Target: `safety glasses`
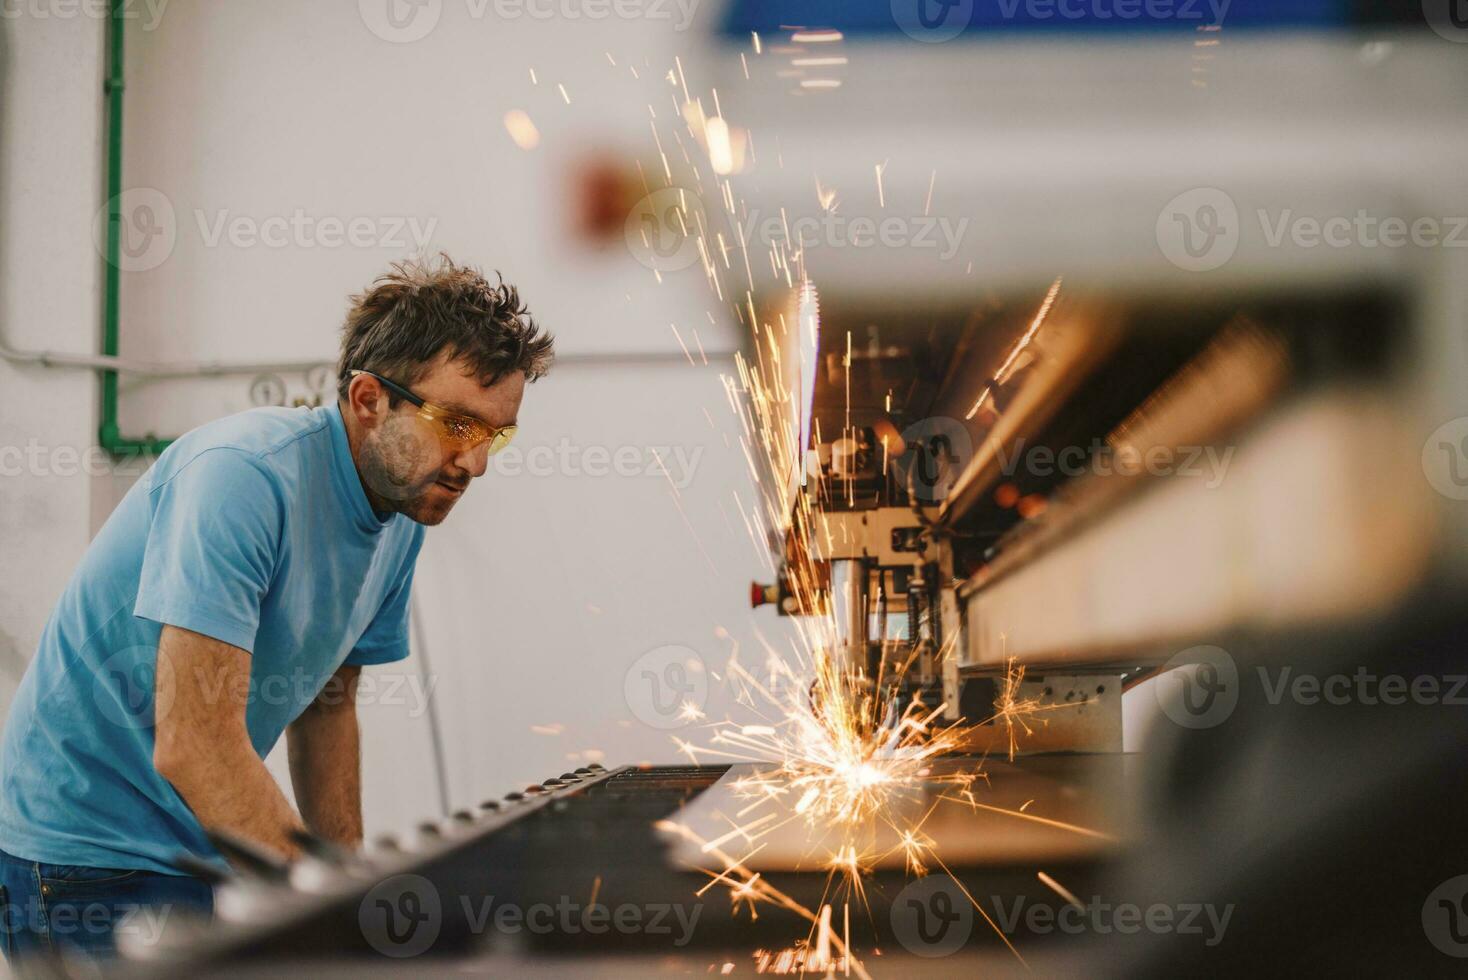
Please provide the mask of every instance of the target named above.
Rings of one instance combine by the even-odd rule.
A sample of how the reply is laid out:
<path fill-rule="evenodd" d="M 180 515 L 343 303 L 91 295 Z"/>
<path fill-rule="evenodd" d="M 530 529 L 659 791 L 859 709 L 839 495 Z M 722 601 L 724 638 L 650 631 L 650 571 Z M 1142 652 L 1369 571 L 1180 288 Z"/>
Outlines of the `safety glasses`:
<path fill-rule="evenodd" d="M 474 417 L 452 413 L 423 399 L 405 387 L 371 371 L 353 370 L 352 375 L 365 375 L 375 378 L 385 387 L 417 408 L 418 416 L 435 426 L 445 446 L 457 453 L 472 450 L 487 442 L 489 455 L 494 455 L 506 447 L 517 432 L 517 426 L 494 427 Z"/>

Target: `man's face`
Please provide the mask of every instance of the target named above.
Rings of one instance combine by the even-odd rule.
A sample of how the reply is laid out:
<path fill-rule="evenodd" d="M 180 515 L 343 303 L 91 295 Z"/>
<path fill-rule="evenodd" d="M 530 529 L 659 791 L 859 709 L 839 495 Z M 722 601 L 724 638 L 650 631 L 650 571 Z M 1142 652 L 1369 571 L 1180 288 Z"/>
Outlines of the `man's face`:
<path fill-rule="evenodd" d="M 390 410 L 384 390 L 374 423 L 365 429 L 359 460 L 363 480 L 374 497 L 374 507 L 402 513 L 420 524 L 432 526 L 442 523 L 474 478 L 482 476 L 487 467 L 489 442 L 464 451 L 445 444 L 437 425 L 420 417 L 417 407 L 403 400 Z M 525 385 L 525 375 L 514 370 L 487 388 L 461 363 L 440 356 L 420 380 L 407 386 L 419 397 L 448 412 L 473 417 L 493 427 L 516 425 Z"/>

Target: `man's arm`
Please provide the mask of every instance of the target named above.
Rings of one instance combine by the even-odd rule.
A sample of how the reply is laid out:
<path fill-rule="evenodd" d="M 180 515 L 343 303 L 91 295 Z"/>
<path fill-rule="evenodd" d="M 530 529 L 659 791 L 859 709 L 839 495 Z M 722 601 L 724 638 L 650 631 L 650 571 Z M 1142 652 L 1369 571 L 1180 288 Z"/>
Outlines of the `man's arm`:
<path fill-rule="evenodd" d="M 154 766 L 178 791 L 203 826 L 223 830 L 266 846 L 290 859 L 300 851 L 288 833 L 302 824 L 251 744 L 246 724 L 251 658 L 247 651 L 188 630 L 165 625 L 160 636 L 156 673 Z"/>
<path fill-rule="evenodd" d="M 350 848 L 357 848 L 362 842 L 362 824 L 359 727 L 356 709 L 356 693 L 361 667 L 345 665 L 340 668 L 313 702 L 287 730 L 288 754 L 296 801 L 308 827 L 319 836 Z"/>

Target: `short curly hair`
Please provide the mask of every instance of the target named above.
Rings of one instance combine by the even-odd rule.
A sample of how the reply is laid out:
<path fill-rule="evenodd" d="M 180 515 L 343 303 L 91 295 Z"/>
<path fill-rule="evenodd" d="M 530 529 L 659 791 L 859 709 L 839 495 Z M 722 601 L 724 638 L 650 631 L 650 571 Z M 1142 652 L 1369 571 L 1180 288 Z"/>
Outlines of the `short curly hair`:
<path fill-rule="evenodd" d="M 366 291 L 353 297 L 342 332 L 338 386 L 339 396 L 345 400 L 354 370 L 372 371 L 407 387 L 422 379 L 429 365 L 445 352 L 478 373 L 486 387 L 513 371 L 520 371 L 532 382 L 547 373 L 554 356 L 554 338 L 536 325 L 521 302 L 517 290 L 496 273 L 497 283 L 491 285 L 477 268 L 455 264 L 445 253 L 432 262 L 412 260 L 396 263 Z"/>

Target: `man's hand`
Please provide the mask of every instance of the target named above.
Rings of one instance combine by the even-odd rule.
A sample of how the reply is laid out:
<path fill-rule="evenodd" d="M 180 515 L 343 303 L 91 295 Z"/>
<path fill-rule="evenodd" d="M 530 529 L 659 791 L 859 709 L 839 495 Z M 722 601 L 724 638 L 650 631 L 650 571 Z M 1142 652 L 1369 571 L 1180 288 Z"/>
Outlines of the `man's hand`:
<path fill-rule="evenodd" d="M 363 836 L 361 804 L 359 727 L 356 711 L 356 691 L 361 667 L 343 666 L 337 671 L 314 701 L 287 730 L 289 761 L 296 801 L 309 828 L 319 836 L 349 848 L 359 847 Z"/>
<path fill-rule="evenodd" d="M 302 824 L 251 744 L 246 725 L 251 659 L 249 652 L 188 630 L 164 625 L 160 639 L 156 670 L 154 767 L 175 787 L 204 827 L 227 831 L 268 847 L 289 859 L 300 851 L 289 835 Z"/>

